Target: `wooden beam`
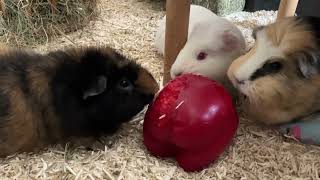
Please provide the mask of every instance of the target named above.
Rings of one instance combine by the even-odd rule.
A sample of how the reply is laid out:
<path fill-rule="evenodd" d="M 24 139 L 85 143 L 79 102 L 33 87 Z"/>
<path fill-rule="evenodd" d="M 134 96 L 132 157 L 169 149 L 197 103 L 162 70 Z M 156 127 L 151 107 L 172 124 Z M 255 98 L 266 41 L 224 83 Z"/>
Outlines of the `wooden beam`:
<path fill-rule="evenodd" d="M 167 82 L 171 80 L 170 71 L 171 67 L 180 51 L 184 46 L 187 40 L 188 34 L 189 18 L 190 12 L 190 8 L 191 0 L 166 0 L 166 19 L 165 42 L 165 50 L 164 54 L 165 58 L 164 63 L 164 68 L 163 85 L 167 84 Z"/>
<path fill-rule="evenodd" d="M 299 0 L 281 0 L 278 10 L 278 12 L 277 19 L 278 19 L 289 16 L 294 16 L 296 11 L 296 10 Z"/>

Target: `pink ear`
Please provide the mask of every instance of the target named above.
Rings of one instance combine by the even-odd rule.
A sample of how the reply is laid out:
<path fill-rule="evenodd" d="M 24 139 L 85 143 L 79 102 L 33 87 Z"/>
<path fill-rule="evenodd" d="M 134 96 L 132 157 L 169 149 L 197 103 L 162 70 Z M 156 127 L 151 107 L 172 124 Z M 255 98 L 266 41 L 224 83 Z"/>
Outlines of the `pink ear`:
<path fill-rule="evenodd" d="M 223 47 L 221 49 L 222 51 L 226 51 L 226 52 L 234 50 L 234 49 L 238 48 L 239 44 L 239 40 L 238 39 L 233 33 L 229 31 L 225 31 L 222 35 L 222 39 L 224 43 Z"/>

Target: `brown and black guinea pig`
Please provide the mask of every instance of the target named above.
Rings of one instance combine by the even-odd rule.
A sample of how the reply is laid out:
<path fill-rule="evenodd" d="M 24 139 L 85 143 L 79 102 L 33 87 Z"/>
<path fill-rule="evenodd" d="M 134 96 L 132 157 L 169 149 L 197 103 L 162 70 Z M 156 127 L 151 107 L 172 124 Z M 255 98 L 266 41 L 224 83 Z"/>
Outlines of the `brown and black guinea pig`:
<path fill-rule="evenodd" d="M 242 108 L 247 116 L 268 125 L 277 125 L 282 124 L 308 116 L 308 115 L 320 110 L 320 18 L 314 17 L 287 17 L 265 26 L 259 27 L 252 32 L 256 42 L 249 52 L 235 60 L 230 66 L 227 73 L 234 86 L 238 89 L 241 95 L 240 102 Z"/>
<path fill-rule="evenodd" d="M 64 142 L 74 138 L 98 137 L 104 135 L 115 133 L 122 123 L 127 122 L 152 101 L 159 87 L 153 76 L 144 68 L 113 49 L 108 47 L 81 47 L 55 51 L 42 55 L 29 50 L 13 49 L 0 53 L 0 156 L 6 156 L 14 153 L 36 151 L 50 144 Z"/>

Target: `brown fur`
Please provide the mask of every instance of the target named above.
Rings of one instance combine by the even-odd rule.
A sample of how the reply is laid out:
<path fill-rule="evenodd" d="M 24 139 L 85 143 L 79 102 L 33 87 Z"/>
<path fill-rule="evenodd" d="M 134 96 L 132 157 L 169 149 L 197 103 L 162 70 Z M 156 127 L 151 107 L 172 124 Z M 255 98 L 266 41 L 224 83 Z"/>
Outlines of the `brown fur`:
<path fill-rule="evenodd" d="M 35 97 L 37 104 L 35 104 L 26 97 L 23 93 L 21 87 L 18 86 L 20 83 L 17 76 L 13 74 L 0 77 L 1 91 L 7 94 L 10 104 L 9 114 L 7 119 L 3 119 L 0 121 L 6 121 L 5 127 L 1 126 L 0 130 L 2 135 L 0 138 L 1 143 L 0 148 L 0 156 L 3 156 L 17 152 L 24 151 L 38 150 L 44 146 L 54 142 L 58 139 L 60 132 L 58 128 L 54 128 L 54 126 L 58 126 L 53 113 L 49 111 L 46 115 L 36 110 L 38 105 L 47 107 L 51 104 L 48 92 L 50 92 L 48 88 L 48 74 L 42 73 L 38 71 L 39 65 L 26 68 L 27 75 L 26 76 L 30 82 L 30 94 Z M 46 116 L 53 122 L 48 122 L 48 124 L 52 125 L 52 132 L 46 132 L 47 129 L 43 123 L 43 117 Z M 0 54 L 5 56 L 14 53 L 15 49 L 10 49 L 6 53 Z M 40 64 L 40 67 L 47 66 L 51 66 L 54 68 L 53 64 L 47 63 L 49 64 Z M 53 132 L 53 134 L 57 134 L 55 138 L 47 136 Z"/>
<path fill-rule="evenodd" d="M 136 82 L 137 84 L 140 88 L 140 89 L 146 93 L 154 93 L 158 92 L 159 88 L 158 84 L 149 77 L 151 76 L 146 70 L 142 69 L 139 72 L 140 75 L 139 76 Z"/>
<path fill-rule="evenodd" d="M 316 48 L 317 44 L 316 44 L 314 35 L 310 28 L 310 25 L 305 23 L 301 22 L 301 20 L 297 20 L 296 18 L 288 18 L 280 21 L 276 21 L 276 22 L 264 28 L 265 31 L 268 39 L 270 39 L 274 45 L 282 49 L 287 54 L 298 51 L 302 49 L 312 48 Z"/>
<path fill-rule="evenodd" d="M 233 72 L 237 69 L 251 57 L 256 51 L 256 45 L 254 45 L 247 53 L 239 57 L 231 63 L 227 71 L 227 75 L 229 78 L 230 79 L 234 79 L 233 74 Z"/>
<path fill-rule="evenodd" d="M 258 30 L 259 35 L 264 36 L 271 41 L 274 46 L 282 51 L 285 56 L 280 58 L 284 68 L 279 73 L 271 75 L 267 75 L 249 82 L 250 83 L 246 99 L 243 96 L 241 100 L 242 107 L 249 117 L 253 118 L 266 124 L 276 124 L 285 123 L 296 119 L 300 119 L 320 109 L 320 75 L 316 74 L 310 78 L 301 78 L 300 72 L 298 70 L 298 65 L 297 61 L 301 58 L 299 53 L 303 51 L 304 52 L 312 53 L 313 50 L 319 50 L 316 41 L 315 33 L 311 30 L 310 25 L 295 18 L 291 17 L 276 22 Z M 235 81 L 234 72 L 252 57 L 256 52 L 257 42 L 254 47 L 245 55 L 235 60 L 231 65 L 228 71 L 228 77 L 234 81 Z"/>
<path fill-rule="evenodd" d="M 71 137 L 66 140 L 58 117 L 54 110 L 51 91 L 49 82 L 55 74 L 60 61 L 53 61 L 53 58 L 60 58 L 56 57 L 45 56 L 50 59 L 29 64 L 25 67 L 22 64 L 20 68 L 25 68 L 25 73 L 22 75 L 17 73 L 13 70 L 8 70 L 4 73 L 0 73 L 0 93 L 4 94 L 3 96 L 8 99 L 10 106 L 5 117 L 0 117 L 0 158 L 16 152 L 27 152 L 39 150 L 50 144 L 57 143 L 64 143 L 68 141 L 72 141 L 77 145 L 89 145 L 94 139 L 90 137 L 78 138 Z M 154 80 L 152 76 L 144 69 L 140 69 L 137 82 L 143 91 L 147 93 L 153 94 L 159 90 L 158 84 Z M 11 61 L 15 55 L 20 50 L 16 49 L 0 51 L 0 61 L 4 59 Z M 78 61 L 83 54 L 83 50 L 80 48 L 78 49 L 67 49 L 65 52 L 69 55 L 73 56 L 75 61 Z M 111 48 L 106 47 L 100 50 L 116 59 L 116 55 Z M 21 86 L 21 78 L 25 78 L 28 83 L 26 86 Z M 28 54 L 37 56 L 31 50 Z"/>
<path fill-rule="evenodd" d="M 44 72 L 40 72 L 37 70 L 39 65 L 34 65 L 36 66 L 31 66 L 29 72 L 28 76 L 27 76 L 30 82 L 30 87 L 31 93 L 35 96 L 37 96 L 35 98 L 41 106 L 46 107 L 47 107 L 47 111 L 42 116 L 46 116 L 49 121 L 50 119 L 50 122 L 44 122 L 47 124 L 51 127 L 50 135 L 53 142 L 49 142 L 52 143 L 56 140 L 61 139 L 62 137 L 60 133 L 61 129 L 59 128 L 59 124 L 56 123 L 58 118 L 56 116 L 53 112 L 54 112 L 53 107 L 50 105 L 52 104 L 51 99 L 52 98 L 50 93 L 50 89 L 49 85 L 50 77 L 53 74 L 49 74 Z M 49 62 L 47 62 L 40 64 L 41 68 L 51 69 L 51 72 L 54 73 L 55 67 L 58 65 L 53 61 Z M 41 130 L 46 130 L 46 129 L 43 124 L 40 123 L 38 124 L 42 126 Z M 39 118 L 41 118 L 41 113 L 40 115 L 39 113 Z M 40 132 L 43 134 L 46 132 Z"/>

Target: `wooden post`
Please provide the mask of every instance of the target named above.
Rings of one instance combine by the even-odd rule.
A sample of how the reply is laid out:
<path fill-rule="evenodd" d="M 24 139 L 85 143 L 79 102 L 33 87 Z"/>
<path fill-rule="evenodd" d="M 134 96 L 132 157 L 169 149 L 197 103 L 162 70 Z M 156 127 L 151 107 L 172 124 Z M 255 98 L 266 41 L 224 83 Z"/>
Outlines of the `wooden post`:
<path fill-rule="evenodd" d="M 191 0 L 166 0 L 166 18 L 165 41 L 165 50 L 164 54 L 165 58 L 164 63 L 164 68 L 163 85 L 167 84 L 167 82 L 171 80 L 170 71 L 171 67 L 180 51 L 184 46 L 187 40 L 188 35 L 188 31 Z"/>
<path fill-rule="evenodd" d="M 289 16 L 294 16 L 299 0 L 281 0 L 280 5 L 278 11 L 277 19 L 278 19 Z"/>

